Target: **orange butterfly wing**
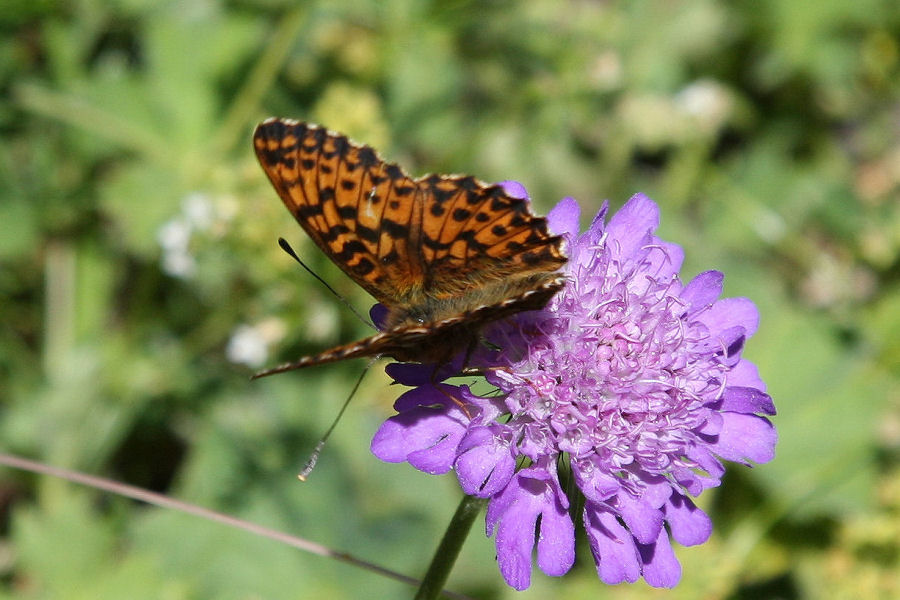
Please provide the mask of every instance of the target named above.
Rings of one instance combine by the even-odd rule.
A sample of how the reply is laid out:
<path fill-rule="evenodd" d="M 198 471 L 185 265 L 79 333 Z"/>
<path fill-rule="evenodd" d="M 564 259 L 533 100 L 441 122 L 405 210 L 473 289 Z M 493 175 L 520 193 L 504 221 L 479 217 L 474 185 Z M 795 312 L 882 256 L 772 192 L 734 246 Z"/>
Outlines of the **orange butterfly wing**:
<path fill-rule="evenodd" d="M 445 296 L 465 293 L 491 279 L 513 276 L 524 271 L 554 271 L 566 261 L 559 247 L 561 238 L 549 235 L 544 219 L 531 214 L 526 201 L 508 196 L 500 186 L 488 186 L 471 177 L 430 175 L 414 181 L 396 164 L 383 162 L 371 147 L 354 144 L 344 136 L 314 125 L 287 120 L 271 119 L 258 126 L 253 139 L 259 161 L 289 210 L 318 246 L 367 291 L 388 307 L 415 301 L 420 296 Z"/>
<path fill-rule="evenodd" d="M 520 311 L 541 308 L 564 283 L 555 272 L 566 260 L 561 250 L 561 238 L 548 233 L 545 219 L 531 214 L 526 200 L 509 197 L 499 185 L 488 186 L 469 176 L 427 176 L 413 180 L 397 164 L 384 162 L 371 147 L 355 144 L 342 135 L 311 124 L 283 119 L 270 119 L 256 127 L 254 145 L 259 162 L 288 209 L 317 245 L 342 269 L 389 309 L 387 332 L 297 362 L 295 367 L 357 356 L 384 354 L 416 360 L 415 348 L 438 349 L 442 345 L 458 343 L 483 324 Z"/>
<path fill-rule="evenodd" d="M 395 305 L 422 284 L 425 266 L 418 251 L 411 245 L 421 230 L 422 211 L 416 209 L 417 186 L 395 166 L 384 164 L 371 148 L 355 145 L 346 138 L 319 127 L 287 120 L 270 119 L 258 126 L 254 136 L 254 144 L 260 163 L 288 209 L 317 245 L 342 269 L 384 305 Z"/>

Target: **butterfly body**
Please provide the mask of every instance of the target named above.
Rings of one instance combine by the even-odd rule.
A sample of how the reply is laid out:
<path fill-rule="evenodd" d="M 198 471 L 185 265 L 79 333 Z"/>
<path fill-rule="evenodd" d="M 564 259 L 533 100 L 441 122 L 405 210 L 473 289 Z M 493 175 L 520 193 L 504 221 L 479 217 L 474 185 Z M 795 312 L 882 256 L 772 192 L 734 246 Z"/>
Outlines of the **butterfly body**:
<path fill-rule="evenodd" d="M 257 127 L 253 143 L 260 162 L 283 202 L 315 243 L 343 270 L 388 309 L 382 333 L 274 368 L 259 375 L 359 356 L 387 355 L 401 361 L 441 362 L 471 344 L 485 324 L 522 311 L 542 308 L 566 281 L 557 271 L 566 260 L 561 249 L 561 238 L 548 233 L 545 220 L 532 214 L 525 200 L 509 197 L 501 187 L 486 185 L 469 176 L 427 176 L 414 180 L 395 164 L 383 162 L 374 150 L 315 125 L 283 119 L 269 119 Z"/>

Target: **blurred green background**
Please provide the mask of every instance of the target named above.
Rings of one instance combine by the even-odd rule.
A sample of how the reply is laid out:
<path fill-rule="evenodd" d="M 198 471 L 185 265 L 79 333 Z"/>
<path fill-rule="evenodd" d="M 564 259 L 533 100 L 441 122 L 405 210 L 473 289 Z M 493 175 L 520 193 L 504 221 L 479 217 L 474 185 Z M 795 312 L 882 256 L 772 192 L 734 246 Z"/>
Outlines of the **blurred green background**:
<path fill-rule="evenodd" d="M 489 181 L 517 178 L 528 186 L 541 213 L 566 194 L 582 201 L 584 226 L 605 197 L 616 208 L 638 190 L 652 196 L 662 207 L 661 236 L 686 247 L 685 279 L 712 267 L 726 272 L 726 295 L 751 297 L 760 307 L 763 325 L 747 347 L 776 400 L 780 441 L 774 462 L 754 469 L 732 468 L 721 487 L 700 498 L 716 526 L 707 545 L 676 549 L 685 573 L 675 591 L 600 584 L 583 538 L 573 572 L 558 580 L 535 572 L 531 589 L 518 595 L 503 585 L 479 518 L 448 586 L 479 598 L 899 598 L 900 581 L 900 4 L 886 1 L 629 2 L 313 1 L 4 0 L 0 22 L 0 450 L 140 485 L 302 536 L 406 573 L 420 576 L 460 496 L 454 476 L 434 477 L 372 458 L 367 445 L 399 392 L 374 368 L 306 485 L 293 477 L 363 367 L 362 360 L 249 382 L 252 370 L 365 335 L 365 327 L 276 247 L 276 237 L 285 236 L 317 271 L 362 310 L 371 300 L 326 260 L 291 219 L 255 162 L 249 137 L 256 123 L 271 115 L 313 120 L 374 146 L 415 174 L 464 171 Z M 357 569 L 217 525 L 55 480 L 2 468 L 0 474 L 0 596 L 22 598 L 393 598 L 410 596 L 412 589 Z"/>

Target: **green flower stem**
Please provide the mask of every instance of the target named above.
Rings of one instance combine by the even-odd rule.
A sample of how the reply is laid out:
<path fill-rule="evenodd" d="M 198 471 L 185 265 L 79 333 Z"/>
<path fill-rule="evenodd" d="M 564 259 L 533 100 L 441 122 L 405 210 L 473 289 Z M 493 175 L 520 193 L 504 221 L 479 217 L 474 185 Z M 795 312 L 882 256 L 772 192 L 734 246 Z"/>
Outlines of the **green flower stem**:
<path fill-rule="evenodd" d="M 430 600 L 438 598 L 447 580 L 467 536 L 476 517 L 486 503 L 485 499 L 464 495 L 434 555 L 430 565 L 415 596 L 415 600 Z"/>

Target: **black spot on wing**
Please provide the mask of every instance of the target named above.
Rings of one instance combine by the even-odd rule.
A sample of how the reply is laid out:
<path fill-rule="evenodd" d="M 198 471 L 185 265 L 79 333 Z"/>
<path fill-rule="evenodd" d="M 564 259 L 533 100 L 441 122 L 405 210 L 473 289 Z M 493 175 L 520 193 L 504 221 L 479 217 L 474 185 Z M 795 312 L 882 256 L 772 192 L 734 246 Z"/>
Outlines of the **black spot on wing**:
<path fill-rule="evenodd" d="M 375 265 L 372 261 L 365 257 L 362 257 L 358 262 L 351 267 L 354 272 L 355 273 L 360 276 L 364 276 L 367 275 L 376 269 Z"/>
<path fill-rule="evenodd" d="M 450 248 L 451 244 L 447 243 L 442 243 L 437 240 L 435 240 L 426 235 L 422 235 L 422 241 L 423 245 L 430 249 L 435 250 L 446 250 Z"/>
<path fill-rule="evenodd" d="M 453 211 L 452 216 L 455 221 L 459 222 L 463 222 L 469 219 L 471 215 L 471 211 L 462 208 L 458 208 Z"/>
<path fill-rule="evenodd" d="M 396 250 L 397 249 L 392 249 L 389 253 L 381 257 L 380 261 L 384 265 L 392 265 L 396 263 L 399 259 L 399 255 Z"/>
<path fill-rule="evenodd" d="M 383 218 L 381 221 L 381 229 L 388 234 L 389 237 L 396 239 L 405 238 L 409 236 L 409 226 L 401 224 L 387 218 Z"/>
<path fill-rule="evenodd" d="M 357 154 L 360 165 L 366 168 L 371 168 L 380 162 L 375 151 L 371 148 L 367 146 L 359 147 Z"/>
<path fill-rule="evenodd" d="M 379 241 L 380 235 L 376 230 L 362 225 L 357 223 L 356 233 L 359 238 L 371 243 L 376 243 Z"/>
<path fill-rule="evenodd" d="M 302 204 L 297 207 L 297 214 L 305 220 L 315 216 L 323 215 L 323 208 L 321 204 Z"/>
<path fill-rule="evenodd" d="M 405 176 L 402 170 L 398 165 L 394 164 L 388 164 L 385 168 L 385 172 L 391 180 L 403 179 Z"/>

